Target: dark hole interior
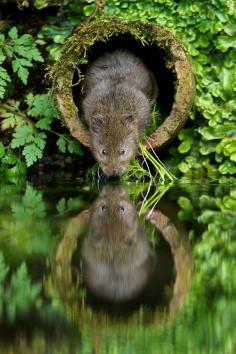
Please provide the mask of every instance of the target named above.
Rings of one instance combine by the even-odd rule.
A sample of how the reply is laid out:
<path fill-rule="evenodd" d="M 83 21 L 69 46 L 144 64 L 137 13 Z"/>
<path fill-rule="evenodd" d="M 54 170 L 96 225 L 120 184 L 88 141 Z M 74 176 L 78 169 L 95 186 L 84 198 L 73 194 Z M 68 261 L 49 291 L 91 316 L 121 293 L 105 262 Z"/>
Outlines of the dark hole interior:
<path fill-rule="evenodd" d="M 87 55 L 88 61 L 90 63 L 107 51 L 112 51 L 116 49 L 126 49 L 132 52 L 143 60 L 145 64 L 152 72 L 156 78 L 159 89 L 158 105 L 160 110 L 161 115 L 165 117 L 168 116 L 171 111 L 174 99 L 176 76 L 170 69 L 166 67 L 166 61 L 168 58 L 168 53 L 158 46 L 152 44 L 143 46 L 141 42 L 136 40 L 130 34 L 125 34 L 111 37 L 108 42 L 97 42 L 89 48 Z M 79 85 L 73 87 L 73 95 L 75 104 L 80 108 L 81 92 L 81 88 Z M 87 64 L 79 67 L 84 75 L 87 66 Z M 73 83 L 78 82 L 78 78 L 75 72 Z"/>

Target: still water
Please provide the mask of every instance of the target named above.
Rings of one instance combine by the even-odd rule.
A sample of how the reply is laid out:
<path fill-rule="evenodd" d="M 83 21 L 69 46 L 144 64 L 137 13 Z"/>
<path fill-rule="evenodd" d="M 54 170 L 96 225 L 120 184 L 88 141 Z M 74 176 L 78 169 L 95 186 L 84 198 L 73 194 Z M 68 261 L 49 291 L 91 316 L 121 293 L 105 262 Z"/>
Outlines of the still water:
<path fill-rule="evenodd" d="M 230 181 L 219 184 L 183 180 L 171 185 L 112 185 L 96 186 L 63 180 L 58 182 L 43 184 L 24 183 L 17 185 L 0 183 L 0 353 L 34 353 L 65 354 L 94 353 L 98 354 L 193 353 L 211 353 L 230 354 L 236 352 L 236 184 Z"/>

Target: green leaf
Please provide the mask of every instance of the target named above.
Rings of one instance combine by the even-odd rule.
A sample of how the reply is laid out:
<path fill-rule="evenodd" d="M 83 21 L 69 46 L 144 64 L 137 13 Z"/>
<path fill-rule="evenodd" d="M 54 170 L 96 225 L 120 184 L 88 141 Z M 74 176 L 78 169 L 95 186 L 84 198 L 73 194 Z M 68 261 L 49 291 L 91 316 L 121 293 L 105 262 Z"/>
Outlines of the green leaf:
<path fill-rule="evenodd" d="M 75 153 L 73 154 L 81 155 L 83 154 L 80 143 L 78 141 L 70 139 L 68 142 L 67 148 L 70 153 Z"/>
<path fill-rule="evenodd" d="M 16 124 L 16 115 L 13 113 L 7 113 L 3 115 L 5 116 L 4 117 L 1 123 L 1 127 L 3 131 L 10 128 L 14 128 Z"/>
<path fill-rule="evenodd" d="M 236 152 L 231 155 L 230 156 L 230 160 L 236 162 Z"/>
<path fill-rule="evenodd" d="M 63 22 L 62 22 L 60 26 L 49 24 L 44 25 L 41 29 L 41 33 L 44 34 L 42 35 L 48 39 L 52 39 L 55 43 L 59 43 L 63 44 L 66 38 L 72 33 L 73 27 L 71 23 L 72 22 L 65 21 Z M 59 42 L 55 41 L 55 38 L 59 39 L 56 37 L 59 36 L 64 39 L 63 40 L 63 41 L 60 40 Z"/>
<path fill-rule="evenodd" d="M 39 10 L 43 8 L 48 6 L 48 1 L 50 0 L 34 0 L 34 6 L 37 7 L 35 8 Z"/>
<path fill-rule="evenodd" d="M 3 52 L 0 48 L 0 64 L 1 64 L 5 61 L 6 57 L 3 53 Z"/>
<path fill-rule="evenodd" d="M 18 66 L 17 70 L 16 67 L 15 67 L 17 75 L 25 85 L 27 84 L 29 75 L 29 70 L 26 68 L 22 66 Z"/>
<path fill-rule="evenodd" d="M 206 224 L 210 223 L 214 221 L 216 216 L 217 216 L 221 214 L 217 211 L 207 210 L 203 211 L 202 213 L 198 219 L 199 222 Z"/>
<path fill-rule="evenodd" d="M 200 22 L 199 27 L 198 27 L 200 32 L 205 33 L 208 31 L 209 31 L 211 23 L 211 21 L 207 19 L 204 19 L 206 20 Z"/>
<path fill-rule="evenodd" d="M 0 142 L 0 158 L 2 158 L 5 154 L 5 149 L 3 143 Z"/>
<path fill-rule="evenodd" d="M 194 140 L 193 141 L 193 137 L 189 138 L 183 141 L 178 147 L 178 151 L 183 154 L 183 153 L 187 153 L 191 148 Z"/>
<path fill-rule="evenodd" d="M 227 69 L 228 68 L 223 68 L 222 71 L 222 75 L 223 81 L 222 79 L 223 87 L 224 91 L 230 96 L 233 90 L 233 85 L 234 81 L 233 80 L 233 76 L 231 70 Z"/>
<path fill-rule="evenodd" d="M 12 46 L 8 45 L 4 48 L 5 51 L 9 57 L 12 57 L 14 52 L 14 59 L 12 62 L 13 71 L 17 73 L 18 76 L 25 85 L 27 82 L 29 73 L 27 68 L 31 67 L 33 61 L 37 61 L 44 62 L 43 58 L 38 49 L 35 42 L 30 34 L 25 34 L 18 38 L 17 31 L 16 27 L 13 27 L 9 33 L 9 36 L 11 36 L 12 42 Z"/>
<path fill-rule="evenodd" d="M 208 195 L 203 194 L 203 196 L 202 194 L 199 200 L 199 205 L 201 209 L 206 208 L 215 208 L 216 204 L 215 202 L 215 198 Z"/>
<path fill-rule="evenodd" d="M 11 79 L 6 69 L 1 66 L 0 67 L 0 98 L 3 98 L 4 96 L 5 91 L 7 84 L 7 83 L 11 81 Z"/>
<path fill-rule="evenodd" d="M 36 218 L 41 218 L 45 217 L 46 210 L 45 209 L 45 205 L 43 200 L 42 193 L 35 190 L 32 186 L 28 185 L 27 185 L 24 197 L 22 198 L 22 202 L 20 203 L 12 203 L 11 208 L 15 218 L 19 219 L 20 220 L 24 219 L 24 217 L 29 218 L 29 216 L 38 217 Z"/>
<path fill-rule="evenodd" d="M 217 48 L 223 52 L 226 52 L 230 47 L 236 48 L 236 36 L 232 36 L 232 37 L 222 35 L 218 37 L 217 42 Z"/>
<path fill-rule="evenodd" d="M 217 142 L 215 141 L 201 141 L 199 145 L 199 150 L 202 155 L 210 155 L 208 154 L 212 153 L 216 151 Z"/>
<path fill-rule="evenodd" d="M 34 46 L 34 41 L 31 35 L 26 33 L 27 34 L 24 34 L 14 42 L 16 46 L 17 45 L 23 46 L 27 47 L 27 46 L 29 47 Z"/>
<path fill-rule="evenodd" d="M 2 284 L 5 279 L 7 274 L 9 270 L 9 268 L 5 263 L 4 258 L 2 252 L 0 252 L 0 285 Z"/>
<path fill-rule="evenodd" d="M 224 207 L 230 211 L 236 211 L 236 201 L 235 199 L 230 197 L 231 196 L 225 196 L 224 198 L 223 196 L 223 201 Z"/>
<path fill-rule="evenodd" d="M 200 134 L 202 135 L 204 139 L 208 140 L 221 139 L 225 137 L 228 132 L 234 128 L 234 124 L 229 123 L 225 123 L 225 124 L 218 125 L 214 127 L 204 127 L 199 129 Z"/>
<path fill-rule="evenodd" d="M 226 144 L 223 150 L 223 151 L 226 156 L 230 156 L 234 153 L 236 152 L 236 140 L 233 141 L 228 143 L 226 143 Z"/>
<path fill-rule="evenodd" d="M 3 81 L 5 81 L 10 82 L 11 80 L 5 68 L 0 67 L 0 72 L 1 84 L 2 86 L 8 84 Z"/>
<path fill-rule="evenodd" d="M 38 50 L 35 46 L 31 48 L 29 53 L 28 54 L 28 58 L 30 58 L 32 60 L 36 61 L 43 62 L 44 60 L 39 50 Z"/>
<path fill-rule="evenodd" d="M 14 154 L 12 150 L 8 149 L 5 151 L 5 155 L 2 159 L 1 162 L 7 165 L 13 165 L 17 163 L 18 159 L 16 155 Z"/>
<path fill-rule="evenodd" d="M 234 162 L 229 160 L 227 160 L 223 162 L 224 163 L 219 166 L 219 172 L 223 174 L 236 174 L 236 166 Z"/>
<path fill-rule="evenodd" d="M 54 43 L 47 46 L 48 53 L 49 51 L 50 56 L 54 61 L 58 61 L 61 55 L 62 49 L 63 49 L 62 45 L 61 45 Z"/>
<path fill-rule="evenodd" d="M 96 9 L 95 4 L 90 4 L 92 5 L 88 5 L 84 6 L 83 10 L 85 15 L 86 16 L 90 16 L 95 10 Z"/>
<path fill-rule="evenodd" d="M 32 144 L 27 144 L 23 149 L 23 154 L 25 158 L 27 166 L 30 167 L 35 162 L 42 157 L 43 153 L 41 148 L 40 148 L 34 143 L 30 143 Z"/>
<path fill-rule="evenodd" d="M 17 73 L 17 75 L 26 86 L 28 79 L 29 75 L 29 71 L 28 69 L 23 66 L 25 66 L 29 67 L 32 66 L 32 63 L 29 61 L 25 59 L 17 59 L 12 61 L 12 68 L 15 73 Z"/>
<path fill-rule="evenodd" d="M 5 35 L 2 33 L 0 33 L 0 44 L 4 44 L 5 40 Z"/>
<path fill-rule="evenodd" d="M 185 197 L 179 197 L 178 199 L 178 203 L 181 208 L 189 211 L 192 211 L 193 209 L 192 205 L 189 199 Z"/>
<path fill-rule="evenodd" d="M 53 118 L 52 120 L 52 117 L 48 116 L 48 117 L 41 118 L 36 124 L 36 127 L 43 130 L 50 130 L 50 126 L 52 122 Z"/>
<path fill-rule="evenodd" d="M 230 196 L 235 199 L 236 199 L 236 189 L 234 189 L 230 191 Z"/>
<path fill-rule="evenodd" d="M 181 172 L 185 174 L 186 173 L 190 170 L 190 166 L 185 162 L 181 162 L 178 166 L 178 168 Z"/>
<path fill-rule="evenodd" d="M 6 175 L 11 178 L 23 176 L 25 176 L 26 172 L 26 166 L 25 162 L 20 160 L 20 158 L 17 158 L 17 160 L 14 166 L 10 168 L 7 169 Z"/>
<path fill-rule="evenodd" d="M 42 150 L 43 150 L 46 144 L 46 139 L 47 137 L 45 133 L 41 132 L 39 133 L 37 133 L 34 138 L 34 143 Z"/>
<path fill-rule="evenodd" d="M 65 198 L 61 198 L 56 205 L 56 208 L 59 213 L 62 214 L 65 212 L 66 208 L 66 202 Z"/>
<path fill-rule="evenodd" d="M 59 116 L 58 110 L 56 105 L 54 97 L 48 94 L 43 94 L 39 95 L 36 95 L 32 97 L 30 96 L 26 101 L 29 105 L 30 107 L 27 113 L 33 117 L 43 117 L 45 118 L 43 122 L 37 124 L 39 128 L 41 124 L 47 125 L 46 126 L 46 127 L 50 126 L 51 122 L 52 124 L 53 119 Z"/>
<path fill-rule="evenodd" d="M 17 39 L 18 37 L 18 31 L 16 27 L 12 27 L 10 31 L 8 32 L 8 36 L 13 40 Z"/>
<path fill-rule="evenodd" d="M 40 292 L 42 287 L 41 283 L 32 284 L 28 274 L 27 267 L 24 261 L 13 274 L 11 278 L 10 288 L 8 288 L 5 295 L 7 308 L 7 316 L 9 321 L 13 322 L 18 314 L 23 316 L 26 312 L 30 311 Z"/>
<path fill-rule="evenodd" d="M 66 141 L 64 137 L 62 136 L 60 136 L 56 143 L 60 151 L 64 153 L 66 152 Z"/>
<path fill-rule="evenodd" d="M 31 126 L 27 125 L 22 125 L 24 126 L 17 127 L 15 128 L 15 132 L 13 133 L 13 137 L 11 145 L 12 148 L 17 148 L 21 146 L 24 146 L 26 143 L 31 141 L 32 139 L 33 129 Z"/>
<path fill-rule="evenodd" d="M 16 68 L 15 72 L 17 71 L 18 67 L 24 66 L 27 67 L 31 67 L 33 66 L 32 62 L 31 62 L 28 60 L 24 58 L 19 58 L 21 59 L 14 60 L 12 61 L 13 71 L 15 66 Z"/>

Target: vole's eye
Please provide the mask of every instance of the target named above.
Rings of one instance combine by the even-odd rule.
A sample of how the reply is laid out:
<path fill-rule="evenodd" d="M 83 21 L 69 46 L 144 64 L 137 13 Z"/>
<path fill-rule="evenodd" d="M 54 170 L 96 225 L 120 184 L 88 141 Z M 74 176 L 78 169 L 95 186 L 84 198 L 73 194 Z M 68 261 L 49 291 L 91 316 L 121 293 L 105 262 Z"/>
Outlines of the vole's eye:
<path fill-rule="evenodd" d="M 109 207 L 105 204 L 102 204 L 101 206 L 101 210 L 102 212 L 106 212 L 108 208 Z"/>
<path fill-rule="evenodd" d="M 122 242 L 124 242 L 125 246 L 131 246 L 132 244 L 132 239 L 126 239 Z"/>
<path fill-rule="evenodd" d="M 123 205 L 119 205 L 119 209 L 120 213 L 124 213 L 125 211 L 125 207 Z"/>
<path fill-rule="evenodd" d="M 125 155 L 126 151 L 124 148 L 121 148 L 120 151 L 120 155 Z"/>
<path fill-rule="evenodd" d="M 104 148 L 102 150 L 101 148 L 101 153 L 103 156 L 107 156 L 108 154 L 107 150 Z"/>
<path fill-rule="evenodd" d="M 92 236 L 94 241 L 97 242 L 97 243 L 101 241 L 101 237 L 102 238 L 100 233 L 94 233 Z"/>
<path fill-rule="evenodd" d="M 133 121 L 134 120 L 132 115 L 126 115 L 128 116 L 124 116 L 123 115 L 122 120 L 125 125 L 128 125 L 132 123 Z"/>

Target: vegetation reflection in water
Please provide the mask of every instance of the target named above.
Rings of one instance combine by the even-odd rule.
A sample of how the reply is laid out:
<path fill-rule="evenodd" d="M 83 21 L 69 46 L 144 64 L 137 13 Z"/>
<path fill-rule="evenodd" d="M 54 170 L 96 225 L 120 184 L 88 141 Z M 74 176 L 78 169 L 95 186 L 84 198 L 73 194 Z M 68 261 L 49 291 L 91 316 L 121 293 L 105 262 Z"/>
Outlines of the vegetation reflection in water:
<path fill-rule="evenodd" d="M 150 213 L 147 202 L 157 193 L 157 188 L 150 189 L 145 209 L 138 217 L 138 212 L 143 205 L 143 186 L 105 186 L 99 194 L 88 186 L 64 184 L 44 187 L 1 185 L 0 200 L 0 299 L 1 335 L 0 353 L 145 353 L 234 353 L 236 349 L 235 331 L 236 313 L 236 263 L 235 259 L 236 243 L 236 187 L 235 183 L 216 185 L 180 181 L 161 194 L 161 199 Z M 109 217 L 102 219 L 101 214 L 108 213 Z M 156 273 L 163 279 L 158 284 Z M 107 230 L 112 226 L 119 232 Z"/>

